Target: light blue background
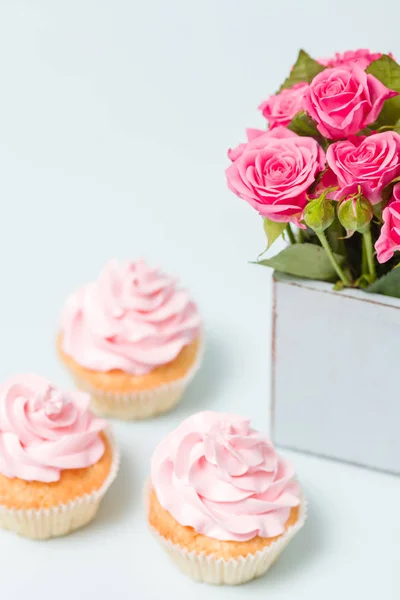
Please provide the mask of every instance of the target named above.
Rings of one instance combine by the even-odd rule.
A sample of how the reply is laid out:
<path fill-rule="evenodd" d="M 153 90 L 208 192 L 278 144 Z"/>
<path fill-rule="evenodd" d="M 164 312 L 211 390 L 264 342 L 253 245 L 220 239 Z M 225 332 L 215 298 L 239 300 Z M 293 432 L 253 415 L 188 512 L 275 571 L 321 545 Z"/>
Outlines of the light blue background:
<path fill-rule="evenodd" d="M 281 84 L 302 45 L 314 56 L 327 56 L 336 50 L 363 47 L 400 54 L 398 2 L 390 1 L 337 0 L 331 3 L 314 0 L 275 2 L 264 0 L 182 0 L 36 1 L 0 0 L 0 255 L 1 277 L 0 332 L 0 379 L 18 371 L 35 371 L 65 385 L 70 382 L 55 358 L 54 345 L 59 310 L 68 292 L 94 277 L 108 258 L 144 257 L 180 275 L 199 303 L 207 326 L 208 346 L 203 369 L 178 410 L 156 421 L 115 425 L 124 458 L 119 476 L 93 525 L 69 537 L 45 543 L 35 543 L 0 532 L 1 596 L 12 600 L 109 598 L 161 599 L 164 594 L 176 599 L 261 598 L 309 600 L 399 598 L 399 520 L 400 484 L 397 478 L 291 453 L 311 504 L 309 523 L 267 577 L 242 588 L 218 589 L 194 584 L 174 569 L 147 533 L 141 505 L 141 490 L 155 443 L 181 419 L 195 411 L 210 408 L 230 410 L 250 415 L 258 428 L 268 431 L 270 303 L 270 272 L 247 264 L 264 248 L 261 224 L 255 212 L 227 190 L 225 182 L 226 148 L 243 140 L 245 127 L 263 125 L 256 105 Z M 306 382 L 294 382 L 294 394 L 306 393 Z"/>

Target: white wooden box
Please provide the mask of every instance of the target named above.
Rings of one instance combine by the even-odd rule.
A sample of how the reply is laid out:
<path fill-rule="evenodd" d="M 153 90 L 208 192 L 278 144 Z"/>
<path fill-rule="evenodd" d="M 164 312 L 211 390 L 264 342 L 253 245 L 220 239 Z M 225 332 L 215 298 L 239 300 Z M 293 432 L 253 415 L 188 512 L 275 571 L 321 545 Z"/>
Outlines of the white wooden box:
<path fill-rule="evenodd" d="M 380 295 L 367 294 L 358 290 L 335 292 L 330 284 L 294 278 L 280 274 L 274 274 L 274 293 L 272 344 L 272 434 L 275 444 L 400 474 L 400 300 Z"/>

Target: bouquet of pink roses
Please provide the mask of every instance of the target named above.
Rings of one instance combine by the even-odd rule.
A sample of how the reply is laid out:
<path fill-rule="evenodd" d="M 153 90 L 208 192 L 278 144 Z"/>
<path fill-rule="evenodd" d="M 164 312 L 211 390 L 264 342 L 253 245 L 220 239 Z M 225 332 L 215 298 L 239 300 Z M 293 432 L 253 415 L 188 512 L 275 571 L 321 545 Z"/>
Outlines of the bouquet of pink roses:
<path fill-rule="evenodd" d="M 278 93 L 267 99 L 259 107 L 269 125 L 266 130 L 248 129 L 247 134 L 248 141 L 227 152 L 231 163 L 226 173 L 229 188 L 256 209 L 263 218 L 269 248 L 280 235 L 286 236 L 291 245 L 275 256 L 257 262 L 295 276 L 336 282 L 336 287 L 360 287 L 367 291 L 400 297 L 400 207 L 400 66 L 390 55 L 374 54 L 365 49 L 337 54 L 331 59 L 314 60 L 302 50 L 297 60 Z"/>

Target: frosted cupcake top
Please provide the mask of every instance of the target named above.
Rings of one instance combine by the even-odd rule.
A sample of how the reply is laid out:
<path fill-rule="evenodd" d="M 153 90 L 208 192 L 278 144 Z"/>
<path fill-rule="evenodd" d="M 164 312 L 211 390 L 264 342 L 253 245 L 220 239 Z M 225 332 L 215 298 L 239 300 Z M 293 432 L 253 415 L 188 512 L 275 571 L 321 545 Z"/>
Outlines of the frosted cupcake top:
<path fill-rule="evenodd" d="M 151 481 L 159 502 L 181 525 L 193 527 L 197 532 L 219 540 L 247 541 L 257 536 L 268 538 L 283 534 L 292 507 L 300 505 L 300 488 L 294 477 L 294 472 L 290 463 L 277 455 L 271 443 L 258 432 L 250 427 L 250 421 L 241 417 L 225 413 L 203 412 L 194 415 L 187 419 L 158 445 L 152 458 Z"/>
<path fill-rule="evenodd" d="M 105 421 L 95 417 L 89 411 L 90 396 L 79 392 L 66 393 L 56 388 L 45 379 L 35 375 L 26 374 L 13 377 L 0 387 L 0 473 L 10 478 L 17 477 L 26 481 L 54 482 L 59 480 L 61 471 L 65 469 L 76 469 L 89 467 L 99 461 L 105 450 L 104 444 L 99 434 L 106 426 Z"/>
<path fill-rule="evenodd" d="M 163 273 L 158 269 L 149 267 L 144 261 L 122 263 L 113 260 L 104 267 L 97 280 L 84 286 L 68 298 L 62 316 L 61 324 L 62 350 L 83 367 L 102 372 L 117 369 L 135 375 L 145 375 L 157 367 L 168 363 L 175 359 L 183 348 L 190 343 L 199 335 L 200 319 L 197 308 L 185 290 L 179 288 L 175 279 Z"/>

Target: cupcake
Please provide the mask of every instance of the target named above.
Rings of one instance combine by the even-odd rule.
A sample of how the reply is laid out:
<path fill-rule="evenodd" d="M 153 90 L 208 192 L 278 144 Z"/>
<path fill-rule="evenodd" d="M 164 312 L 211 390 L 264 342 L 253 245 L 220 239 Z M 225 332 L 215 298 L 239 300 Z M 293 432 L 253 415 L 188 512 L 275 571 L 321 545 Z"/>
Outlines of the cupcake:
<path fill-rule="evenodd" d="M 101 500 L 117 473 L 119 461 L 119 453 L 110 435 L 105 429 L 106 423 L 89 412 L 90 397 L 80 392 L 66 393 L 56 388 L 45 379 L 35 375 L 20 375 L 12 378 L 0 387 L 0 526 L 30 538 L 43 539 L 63 535 L 83 526 L 94 518 Z"/>
<path fill-rule="evenodd" d="M 92 395 L 92 409 L 98 414 L 126 419 L 137 419 L 149 417 L 168 411 L 179 401 L 184 390 L 199 366 L 201 353 L 200 318 L 197 308 L 186 291 L 178 287 L 175 279 L 148 265 L 143 261 L 120 263 L 112 260 L 104 268 L 96 281 L 86 285 L 70 296 L 66 303 L 62 316 L 58 347 L 60 357 L 71 373 L 78 387 Z"/>
<path fill-rule="evenodd" d="M 305 517 L 305 504 L 292 467 L 288 461 L 278 456 L 271 443 L 250 426 L 249 420 L 225 413 L 203 412 L 190 417 L 160 443 L 154 453 L 151 466 L 151 477 L 145 489 L 148 520 L 151 530 L 182 571 L 197 581 L 219 584 L 240 584 L 264 574 L 304 523 Z"/>

